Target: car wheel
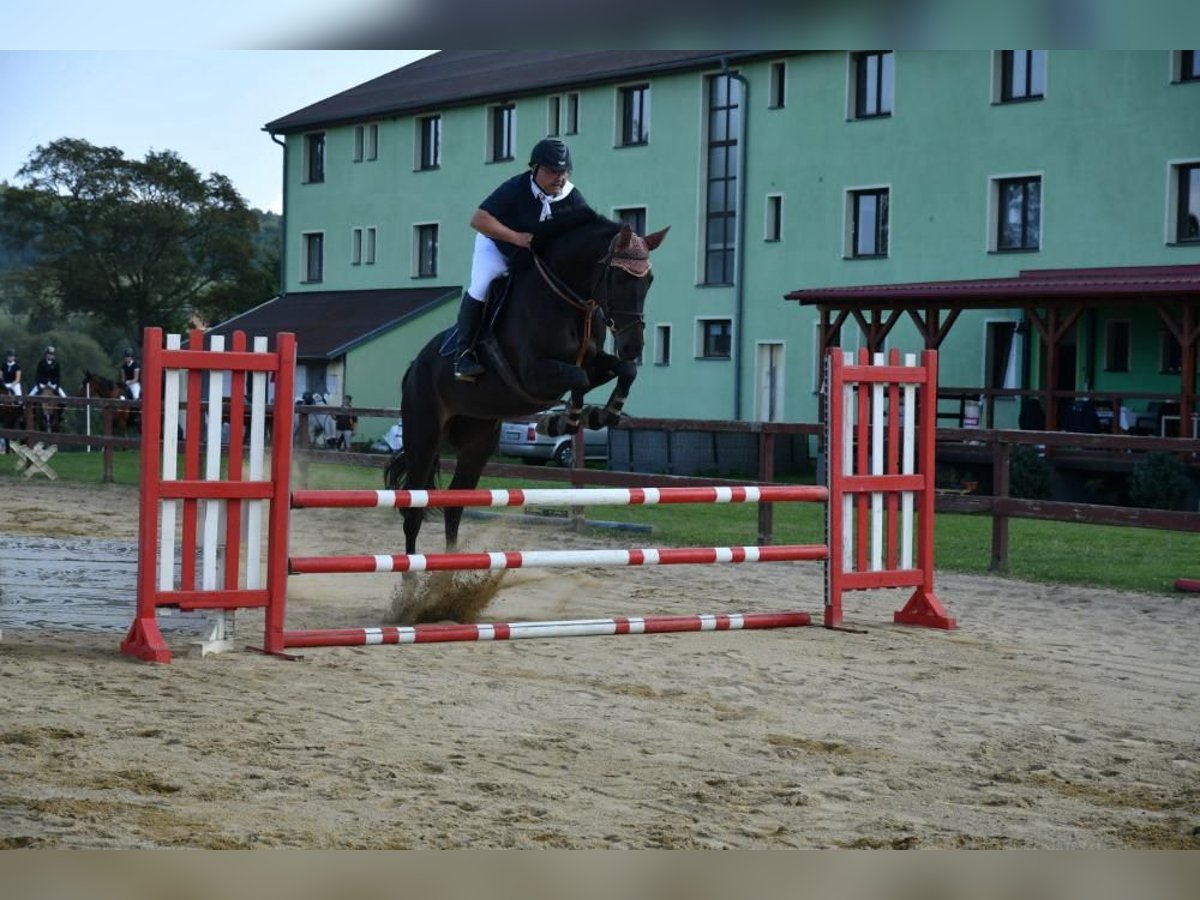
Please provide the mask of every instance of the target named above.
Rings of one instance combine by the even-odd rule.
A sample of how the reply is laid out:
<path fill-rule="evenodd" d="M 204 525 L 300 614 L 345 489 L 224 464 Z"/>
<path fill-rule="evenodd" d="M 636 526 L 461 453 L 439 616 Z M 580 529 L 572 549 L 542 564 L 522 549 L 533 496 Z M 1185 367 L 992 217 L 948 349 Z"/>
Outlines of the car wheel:
<path fill-rule="evenodd" d="M 553 459 L 556 465 L 565 468 L 572 468 L 574 463 L 573 442 L 569 437 L 554 450 Z"/>

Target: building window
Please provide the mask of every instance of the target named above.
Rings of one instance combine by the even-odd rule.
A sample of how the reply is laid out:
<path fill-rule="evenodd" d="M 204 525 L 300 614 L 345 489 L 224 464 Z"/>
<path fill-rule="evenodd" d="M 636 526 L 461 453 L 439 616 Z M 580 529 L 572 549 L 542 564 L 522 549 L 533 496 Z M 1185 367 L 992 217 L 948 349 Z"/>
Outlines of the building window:
<path fill-rule="evenodd" d="M 548 97 L 548 119 L 547 136 L 557 136 L 563 134 L 571 135 L 578 133 L 578 109 L 579 97 L 578 93 L 573 92 L 562 95 L 555 95 Z"/>
<path fill-rule="evenodd" d="M 1037 250 L 1040 246 L 1041 178 L 1035 176 L 1003 179 L 997 180 L 997 203 L 998 215 L 996 249 L 1001 251 L 1020 250 Z"/>
<path fill-rule="evenodd" d="M 872 51 L 853 54 L 854 118 L 869 118 L 890 116 L 893 108 L 894 82 L 894 57 L 892 51 Z"/>
<path fill-rule="evenodd" d="M 441 160 L 441 115 L 419 117 L 417 121 L 419 131 L 418 142 L 419 153 L 417 164 L 418 170 L 427 170 L 439 168 Z"/>
<path fill-rule="evenodd" d="M 1043 98 L 1045 91 L 1046 63 L 1046 50 L 1005 50 L 1000 52 L 1000 102 L 1006 102 Z"/>
<path fill-rule="evenodd" d="M 1177 174 L 1175 186 L 1176 202 L 1175 243 L 1200 243 L 1200 163 L 1189 163 L 1176 166 Z"/>
<path fill-rule="evenodd" d="M 438 225 L 434 224 L 417 225 L 414 230 L 415 243 L 416 277 L 435 277 L 437 273 L 438 239 Z"/>
<path fill-rule="evenodd" d="M 703 284 L 733 284 L 736 245 L 739 156 L 738 139 L 741 127 L 741 84 L 728 73 L 709 77 L 707 96 L 708 120 L 707 141 L 705 246 Z"/>
<path fill-rule="evenodd" d="M 378 158 L 378 123 L 370 123 L 365 125 L 356 125 L 354 133 L 354 162 L 360 162 L 364 160 L 372 161 Z"/>
<path fill-rule="evenodd" d="M 318 132 L 304 135 L 304 170 L 306 183 L 316 183 L 323 182 L 325 177 L 325 132 Z"/>
<path fill-rule="evenodd" d="M 729 359 L 731 355 L 731 319 L 703 319 L 698 321 L 699 335 L 700 357 L 707 359 Z"/>
<path fill-rule="evenodd" d="M 315 283 L 323 281 L 323 233 L 306 233 L 302 235 L 303 250 L 301 263 L 302 267 L 302 283 Z"/>
<path fill-rule="evenodd" d="M 377 230 L 375 226 L 366 228 L 364 254 L 364 263 L 370 265 L 375 264 L 376 260 Z"/>
<path fill-rule="evenodd" d="M 627 207 L 625 208 L 618 208 L 614 210 L 614 217 L 619 224 L 628 225 L 637 235 L 646 235 L 646 207 Z"/>
<path fill-rule="evenodd" d="M 645 145 L 649 139 L 650 95 L 650 85 L 645 84 L 620 89 L 621 123 L 620 146 Z"/>
<path fill-rule="evenodd" d="M 849 256 L 855 258 L 888 256 L 889 209 L 889 188 L 874 188 L 849 191 L 851 227 Z"/>
<path fill-rule="evenodd" d="M 768 106 L 773 109 L 780 109 L 785 107 L 786 97 L 786 62 L 775 62 L 770 65 L 769 97 Z"/>
<path fill-rule="evenodd" d="M 516 114 L 515 105 L 511 104 L 505 104 L 489 108 L 490 152 L 490 162 L 508 161 L 514 159 L 515 133 L 515 118 Z"/>
<path fill-rule="evenodd" d="M 654 350 L 654 364 L 660 366 L 669 366 L 671 361 L 671 328 L 669 324 L 655 325 Z"/>
<path fill-rule="evenodd" d="M 1184 50 L 1178 52 L 1178 60 L 1176 80 L 1180 82 L 1200 81 L 1200 50 Z"/>
<path fill-rule="evenodd" d="M 565 134 L 572 135 L 578 133 L 579 127 L 579 93 L 572 92 L 566 95 L 566 119 L 564 125 Z"/>
<path fill-rule="evenodd" d="M 766 199 L 765 216 L 765 240 L 769 242 L 777 242 L 781 240 L 782 228 L 782 195 L 768 195 Z"/>
<path fill-rule="evenodd" d="M 363 256 L 364 230 L 359 227 L 354 227 L 352 231 L 351 265 L 361 265 Z"/>
<path fill-rule="evenodd" d="M 1131 324 L 1127 321 L 1108 321 L 1105 327 L 1105 346 L 1104 369 L 1109 372 L 1128 372 L 1130 367 L 1130 352 Z"/>
<path fill-rule="evenodd" d="M 1163 374 L 1180 374 L 1182 366 L 1182 349 L 1179 342 L 1171 331 L 1166 329 L 1159 329 L 1159 371 Z"/>

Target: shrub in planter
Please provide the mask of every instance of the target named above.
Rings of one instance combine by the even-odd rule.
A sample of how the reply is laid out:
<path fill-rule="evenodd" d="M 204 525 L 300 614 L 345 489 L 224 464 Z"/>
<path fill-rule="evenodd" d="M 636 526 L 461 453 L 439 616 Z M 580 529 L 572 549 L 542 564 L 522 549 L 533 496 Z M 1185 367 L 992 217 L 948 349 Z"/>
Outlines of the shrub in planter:
<path fill-rule="evenodd" d="M 1048 499 L 1053 494 L 1053 470 L 1050 464 L 1040 456 L 1032 445 L 1022 444 L 1013 447 L 1010 455 L 1009 476 L 1009 492 L 1011 497 L 1031 499 Z"/>
<path fill-rule="evenodd" d="M 1178 457 L 1168 451 L 1153 451 L 1145 455 L 1135 463 L 1130 481 L 1129 494 L 1131 503 L 1137 507 L 1176 510 L 1183 508 L 1191 486 L 1185 465 Z"/>

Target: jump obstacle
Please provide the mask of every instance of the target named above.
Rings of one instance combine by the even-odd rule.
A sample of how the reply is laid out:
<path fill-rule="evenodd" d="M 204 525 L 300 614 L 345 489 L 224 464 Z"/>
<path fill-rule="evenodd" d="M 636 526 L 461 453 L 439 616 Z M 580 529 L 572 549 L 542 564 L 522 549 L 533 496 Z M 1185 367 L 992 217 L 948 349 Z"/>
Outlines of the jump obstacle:
<path fill-rule="evenodd" d="M 158 626 L 159 609 L 208 610 L 212 618 L 204 651 L 232 649 L 232 613 L 239 608 L 265 609 L 263 652 L 280 655 L 301 647 L 504 640 L 558 636 L 639 634 L 790 627 L 810 624 L 810 614 L 797 610 L 554 621 L 290 630 L 286 629 L 287 577 L 311 573 L 456 571 L 563 566 L 633 566 L 801 561 L 825 562 L 824 626 L 841 627 L 845 591 L 912 587 L 911 599 L 892 617 L 897 624 L 954 629 L 933 588 L 934 465 L 937 353 L 900 355 L 830 352 L 825 362 L 824 414 L 827 485 L 505 490 L 291 490 L 293 397 L 296 344 L 292 333 L 279 333 L 271 350 L 266 337 L 255 337 L 249 351 L 244 332 L 233 333 L 229 350 L 223 337 L 190 332 L 186 350 L 180 336 L 149 327 L 143 337 L 143 422 L 136 615 L 120 650 L 147 661 L 169 662 L 172 657 Z M 492 507 L 753 503 L 758 502 L 815 502 L 825 504 L 825 544 L 801 545 L 290 557 L 290 511 L 317 508 Z M 270 421 L 270 475 L 266 477 L 268 416 Z"/>

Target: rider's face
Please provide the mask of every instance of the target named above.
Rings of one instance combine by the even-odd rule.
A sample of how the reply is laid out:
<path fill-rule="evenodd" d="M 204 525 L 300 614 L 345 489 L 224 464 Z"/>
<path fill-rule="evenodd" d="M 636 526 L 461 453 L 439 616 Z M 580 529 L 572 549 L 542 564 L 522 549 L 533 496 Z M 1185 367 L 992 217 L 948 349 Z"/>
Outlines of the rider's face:
<path fill-rule="evenodd" d="M 539 165 L 535 170 L 534 177 L 539 189 L 548 194 L 556 194 L 562 189 L 566 182 L 568 174 L 568 170 L 560 170 L 556 171 Z"/>

